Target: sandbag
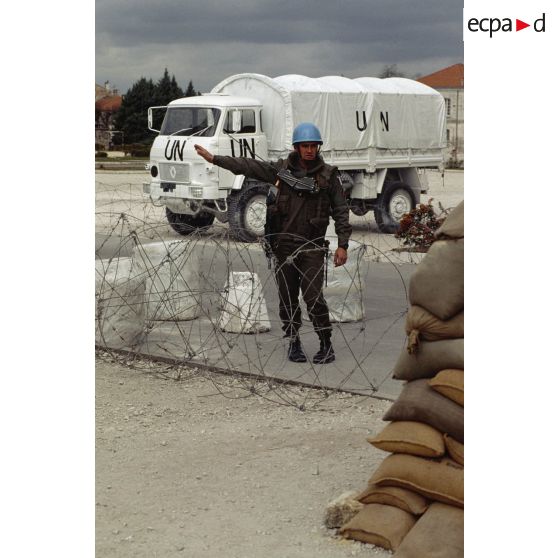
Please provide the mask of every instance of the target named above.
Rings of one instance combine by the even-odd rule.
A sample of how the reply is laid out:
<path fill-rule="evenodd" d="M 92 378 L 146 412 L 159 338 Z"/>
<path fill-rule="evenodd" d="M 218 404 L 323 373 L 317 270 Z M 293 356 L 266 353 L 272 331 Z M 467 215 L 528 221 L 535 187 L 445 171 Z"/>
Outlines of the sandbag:
<path fill-rule="evenodd" d="M 341 528 L 340 533 L 346 538 L 376 545 L 389 550 L 396 550 L 416 522 L 415 516 L 396 507 L 378 504 L 367 504 L 360 512 Z"/>
<path fill-rule="evenodd" d="M 464 507 L 464 470 L 462 466 L 447 458 L 440 460 L 429 459 L 405 454 L 391 454 L 381 463 L 368 482 L 381 486 L 398 486 L 418 493 L 431 500 L 438 501 L 460 507 Z"/>
<path fill-rule="evenodd" d="M 456 462 L 462 466 L 464 466 L 464 445 L 458 442 L 446 434 L 444 434 L 444 440 L 447 451 L 450 457 Z"/>
<path fill-rule="evenodd" d="M 458 240 L 439 240 L 433 243 L 425 257 L 410 277 L 409 288 L 409 300 L 411 304 L 421 306 L 442 320 L 448 320 L 463 310 L 464 306 L 464 239 Z"/>
<path fill-rule="evenodd" d="M 445 446 L 443 436 L 440 432 L 427 424 L 411 421 L 396 421 L 389 424 L 376 436 L 366 438 L 369 443 L 381 450 L 394 453 L 406 453 L 419 456 L 428 457 L 441 457 L 445 452 Z"/>
<path fill-rule="evenodd" d="M 95 341 L 97 345 L 117 349 L 133 347 L 140 343 L 144 336 L 145 307 L 144 302 L 145 281 L 143 277 L 139 277 L 132 272 L 132 263 L 130 258 L 116 258 L 95 261 L 95 316 L 96 320 L 95 335 Z"/>
<path fill-rule="evenodd" d="M 269 331 L 271 326 L 260 280 L 257 274 L 249 272 L 230 272 L 223 294 L 224 301 L 219 321 L 219 328 L 224 331 L 236 333 L 256 333 Z"/>
<path fill-rule="evenodd" d="M 428 424 L 443 434 L 448 434 L 463 444 L 464 439 L 464 408 L 446 397 L 433 390 L 425 379 L 410 381 L 405 385 L 397 399 L 383 416 L 383 421 L 414 421 Z"/>
<path fill-rule="evenodd" d="M 402 351 L 396 364 L 393 371 L 393 378 L 400 380 L 411 380 L 423 378 L 432 378 L 440 371 L 444 369 L 464 369 L 464 338 L 459 339 L 450 339 L 438 341 L 425 341 L 420 344 L 420 348 L 417 353 L 409 354 L 406 349 Z"/>
<path fill-rule="evenodd" d="M 464 338 L 464 312 L 460 312 L 454 317 L 444 321 L 439 319 L 425 309 L 419 306 L 412 305 L 407 313 L 405 329 L 408 336 L 407 350 L 409 354 L 419 352 L 421 340 L 434 341 L 445 339 Z"/>
<path fill-rule="evenodd" d="M 198 259 L 193 253 L 193 247 L 197 244 L 191 240 L 173 240 L 136 245 L 132 252 L 132 258 L 134 271 L 137 275 L 145 277 L 146 319 L 152 321 L 174 321 L 191 320 L 197 318 L 201 312 L 201 297 L 199 276 Z"/>
<path fill-rule="evenodd" d="M 464 371 L 459 369 L 445 369 L 437 373 L 435 377 L 429 380 L 429 384 L 434 390 L 462 406 L 464 406 Z"/>
<path fill-rule="evenodd" d="M 374 484 L 369 484 L 367 488 L 355 498 L 363 504 L 370 504 L 374 503 L 394 506 L 414 515 L 420 515 L 425 512 L 429 505 L 430 501 L 421 495 L 408 489 L 394 486 L 378 486 Z"/>
<path fill-rule="evenodd" d="M 451 211 L 439 229 L 435 231 L 434 236 L 437 239 L 457 239 L 464 238 L 464 201 L 462 201 Z"/>
<path fill-rule="evenodd" d="M 464 558 L 464 511 L 456 507 L 434 502 L 417 522 L 409 532 L 392 558 Z M 484 554 L 480 551 L 479 555 Z"/>

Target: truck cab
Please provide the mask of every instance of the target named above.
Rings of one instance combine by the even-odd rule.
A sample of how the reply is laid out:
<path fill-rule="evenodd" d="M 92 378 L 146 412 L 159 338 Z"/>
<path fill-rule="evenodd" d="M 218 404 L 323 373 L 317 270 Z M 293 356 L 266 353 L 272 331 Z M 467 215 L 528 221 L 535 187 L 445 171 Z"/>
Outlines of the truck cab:
<path fill-rule="evenodd" d="M 152 145 L 148 167 L 151 178 L 150 183 L 144 183 L 144 195 L 157 204 L 165 205 L 167 218 L 171 227 L 180 234 L 189 234 L 198 229 L 210 226 L 216 218 L 223 222 L 229 221 L 229 204 L 231 195 L 242 188 L 244 177 L 236 177 L 229 172 L 206 162 L 198 156 L 194 148 L 195 143 L 201 145 L 216 155 L 238 156 L 268 159 L 266 135 L 262 132 L 261 103 L 254 99 L 226 95 L 212 94 L 175 100 L 165 107 L 151 107 L 148 112 L 148 128 L 159 133 Z M 257 223 L 252 223 L 254 237 L 259 236 L 265 220 L 265 200 L 260 198 L 253 201 L 251 212 L 253 218 L 257 217 Z M 153 128 L 153 116 L 156 109 L 164 109 L 165 113 L 160 130 Z"/>

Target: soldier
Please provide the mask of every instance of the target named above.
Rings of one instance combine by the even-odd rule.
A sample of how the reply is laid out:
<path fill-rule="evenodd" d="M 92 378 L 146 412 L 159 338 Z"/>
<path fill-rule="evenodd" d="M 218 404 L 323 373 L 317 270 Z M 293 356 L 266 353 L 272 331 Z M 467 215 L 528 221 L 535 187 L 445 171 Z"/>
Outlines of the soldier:
<path fill-rule="evenodd" d="M 301 325 L 301 310 L 299 304 L 299 294 L 301 290 L 311 320 L 320 340 L 320 349 L 313 358 L 314 364 L 325 364 L 336 360 L 331 341 L 332 328 L 329 317 L 329 311 L 323 295 L 324 257 L 327 252 L 326 232 L 329 222 L 329 215 L 333 216 L 338 243 L 334 256 L 334 266 L 341 266 L 346 263 L 349 238 L 352 230 L 349 221 L 349 211 L 336 167 L 326 164 L 319 153 L 320 147 L 323 143 L 320 132 L 316 126 L 310 123 L 300 123 L 293 131 L 292 143 L 294 149 L 285 160 L 281 159 L 275 162 L 261 162 L 251 158 L 221 156 L 213 155 L 201 146 L 195 145 L 196 152 L 207 161 L 232 172 L 276 185 L 269 190 L 266 220 L 266 239 L 276 260 L 275 274 L 279 293 L 282 328 L 289 340 L 288 359 L 294 362 L 306 362 L 307 358 L 302 348 L 299 333 Z"/>

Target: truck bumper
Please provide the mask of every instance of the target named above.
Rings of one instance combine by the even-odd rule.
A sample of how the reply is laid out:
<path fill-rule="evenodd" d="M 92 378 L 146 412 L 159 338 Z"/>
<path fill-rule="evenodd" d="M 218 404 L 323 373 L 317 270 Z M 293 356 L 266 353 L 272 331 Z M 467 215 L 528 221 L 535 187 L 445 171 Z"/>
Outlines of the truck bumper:
<path fill-rule="evenodd" d="M 149 199 L 158 206 L 164 205 L 175 213 L 191 215 L 196 215 L 201 211 L 210 212 L 221 218 L 227 213 L 227 202 L 224 196 L 227 192 L 219 191 L 216 187 L 186 186 L 182 185 L 178 188 L 170 189 L 163 184 L 143 182 L 143 194 L 144 198 Z M 178 189 L 178 196 L 176 193 Z"/>
<path fill-rule="evenodd" d="M 168 199 L 185 200 L 193 200 L 201 203 L 206 200 L 215 200 L 223 198 L 224 192 L 219 190 L 217 185 L 188 184 L 184 184 L 169 182 L 152 181 L 151 183 L 143 183 L 143 192 L 146 197 L 150 197 L 153 200 L 164 200 Z"/>

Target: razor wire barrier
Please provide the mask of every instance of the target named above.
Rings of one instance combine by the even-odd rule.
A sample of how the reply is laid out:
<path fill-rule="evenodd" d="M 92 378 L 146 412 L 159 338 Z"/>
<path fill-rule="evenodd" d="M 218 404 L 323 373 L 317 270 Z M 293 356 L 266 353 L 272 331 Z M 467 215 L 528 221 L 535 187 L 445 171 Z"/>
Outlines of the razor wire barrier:
<path fill-rule="evenodd" d="M 407 310 L 407 296 L 401 256 L 391 253 L 378 239 L 363 220 L 359 222 L 349 248 L 349 260 L 345 266 L 333 268 L 334 240 L 328 255 L 324 295 L 330 307 L 336 360 L 328 364 L 313 364 L 312 356 L 318 349 L 319 341 L 301 299 L 302 321 L 300 337 L 308 359 L 307 363 L 292 363 L 287 358 L 288 339 L 284 338 L 279 311 L 279 298 L 274 269 L 270 268 L 261 243 L 241 243 L 233 239 L 227 226 L 216 221 L 213 226 L 182 236 L 173 231 L 166 220 L 163 208 L 154 206 L 144 199 L 137 184 L 123 182 L 116 184 L 105 183 L 101 174 L 96 182 L 95 317 L 96 348 L 122 364 L 148 371 L 153 361 L 166 362 L 169 378 L 182 379 L 193 374 L 205 374 L 225 398 L 229 390 L 226 375 L 206 373 L 216 371 L 234 376 L 248 396 L 255 395 L 280 404 L 306 409 L 324 400 L 332 391 L 345 391 L 367 395 L 375 395 L 391 375 L 391 368 L 405 341 L 404 320 Z M 317 245 L 307 242 L 299 250 L 317 250 Z M 378 278 L 377 267 L 382 266 L 384 279 Z"/>

